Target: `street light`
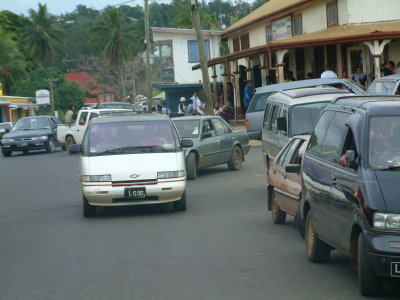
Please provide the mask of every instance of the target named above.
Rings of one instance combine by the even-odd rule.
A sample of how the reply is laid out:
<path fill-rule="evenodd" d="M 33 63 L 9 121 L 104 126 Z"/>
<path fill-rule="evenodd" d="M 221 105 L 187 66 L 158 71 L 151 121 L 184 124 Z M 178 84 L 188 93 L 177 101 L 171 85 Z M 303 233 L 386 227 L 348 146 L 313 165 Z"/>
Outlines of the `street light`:
<path fill-rule="evenodd" d="M 48 78 L 43 80 L 48 83 L 50 89 L 50 93 L 51 105 L 52 114 L 53 116 L 55 111 L 54 96 L 54 85 L 60 80 L 57 78 Z"/>

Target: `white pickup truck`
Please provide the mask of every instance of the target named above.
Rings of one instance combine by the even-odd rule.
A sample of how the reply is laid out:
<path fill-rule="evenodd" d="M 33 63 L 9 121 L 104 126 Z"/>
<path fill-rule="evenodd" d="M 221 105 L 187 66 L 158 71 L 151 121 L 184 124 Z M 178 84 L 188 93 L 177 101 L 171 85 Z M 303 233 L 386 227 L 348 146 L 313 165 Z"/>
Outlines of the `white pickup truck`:
<path fill-rule="evenodd" d="M 68 151 L 73 144 L 81 144 L 83 137 L 85 131 L 90 120 L 101 115 L 117 113 L 123 113 L 132 112 L 132 110 L 124 109 L 81 109 L 78 113 L 75 123 L 70 126 L 66 125 L 59 125 L 57 128 L 57 140 L 61 143 L 66 145 Z"/>

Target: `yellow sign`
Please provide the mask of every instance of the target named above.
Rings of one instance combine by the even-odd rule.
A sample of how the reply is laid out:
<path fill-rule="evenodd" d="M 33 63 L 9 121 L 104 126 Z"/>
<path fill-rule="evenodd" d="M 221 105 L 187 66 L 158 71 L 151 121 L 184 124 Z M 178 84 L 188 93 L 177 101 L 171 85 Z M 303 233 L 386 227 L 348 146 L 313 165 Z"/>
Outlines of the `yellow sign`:
<path fill-rule="evenodd" d="M 3 86 L 1 82 L 0 83 L 0 96 L 3 96 Z"/>

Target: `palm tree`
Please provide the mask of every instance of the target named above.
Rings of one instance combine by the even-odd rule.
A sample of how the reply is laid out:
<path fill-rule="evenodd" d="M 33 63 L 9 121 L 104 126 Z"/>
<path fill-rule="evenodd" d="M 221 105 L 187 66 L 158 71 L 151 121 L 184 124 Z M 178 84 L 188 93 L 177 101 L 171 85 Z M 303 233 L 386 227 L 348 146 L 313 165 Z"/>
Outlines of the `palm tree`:
<path fill-rule="evenodd" d="M 22 78 L 25 74 L 25 61 L 23 56 L 19 51 L 13 36 L 12 34 L 4 31 L 5 30 L 0 30 L 0 82 L 2 83 L 4 92 L 6 95 L 10 93 L 10 87 L 15 84 L 18 79 Z"/>
<path fill-rule="evenodd" d="M 49 13 L 46 4 L 43 5 L 39 3 L 38 11 L 31 9 L 29 10 L 30 20 L 29 24 L 25 28 L 25 37 L 26 41 L 30 47 L 33 55 L 36 58 L 43 64 L 47 58 L 52 61 L 55 59 L 56 47 L 62 44 L 62 40 L 64 36 L 64 31 L 58 27 L 53 17 Z"/>
<path fill-rule="evenodd" d="M 116 8 L 108 8 L 97 23 L 91 30 L 93 37 L 91 42 L 99 46 L 100 50 L 100 57 L 105 59 L 111 67 L 115 67 L 119 70 L 121 83 L 122 83 L 123 95 L 124 99 L 126 99 L 126 95 L 125 88 L 123 70 L 123 64 L 131 60 L 132 58 L 132 51 L 137 45 L 137 41 L 135 37 L 136 30 L 133 22 L 126 18 L 124 18 L 120 11 Z"/>

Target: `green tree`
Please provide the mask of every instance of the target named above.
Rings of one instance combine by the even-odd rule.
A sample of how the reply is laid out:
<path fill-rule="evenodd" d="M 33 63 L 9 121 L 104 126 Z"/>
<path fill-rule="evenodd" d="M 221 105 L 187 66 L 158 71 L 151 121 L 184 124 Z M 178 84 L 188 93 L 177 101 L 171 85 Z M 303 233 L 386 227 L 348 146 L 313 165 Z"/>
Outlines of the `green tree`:
<path fill-rule="evenodd" d="M 27 78 L 19 82 L 11 89 L 12 95 L 15 95 L 29 97 L 35 97 L 35 91 L 42 89 L 49 89 L 48 83 L 44 80 L 50 78 L 55 78 L 59 80 L 55 85 L 54 91 L 55 109 L 62 111 L 66 110 L 68 104 L 74 104 L 78 108 L 83 107 L 85 96 L 85 91 L 80 88 L 77 84 L 70 82 L 66 80 L 63 73 L 58 69 L 54 67 L 38 69 L 30 73 Z"/>
<path fill-rule="evenodd" d="M 93 35 L 92 42 L 101 49 L 99 56 L 107 61 L 110 66 L 118 69 L 120 74 L 120 78 L 122 89 L 123 98 L 126 99 L 125 82 L 125 76 L 123 70 L 123 64 L 130 61 L 132 58 L 132 50 L 139 48 L 138 41 L 135 37 L 135 22 L 130 19 L 124 18 L 121 12 L 116 8 L 108 7 L 96 24 L 90 31 Z"/>
<path fill-rule="evenodd" d="M 25 61 L 23 56 L 18 49 L 17 44 L 12 34 L 0 28 L 0 82 L 2 83 L 4 92 L 5 94 L 9 94 L 11 86 L 14 84 L 25 75 Z"/>
<path fill-rule="evenodd" d="M 56 50 L 62 43 L 62 40 L 64 36 L 64 31 L 61 30 L 55 20 L 55 18 L 50 15 L 47 10 L 47 6 L 39 3 L 38 11 L 31 9 L 29 11 L 29 22 L 25 28 L 25 38 L 31 50 L 34 57 L 43 65 L 46 60 L 54 61 Z"/>

